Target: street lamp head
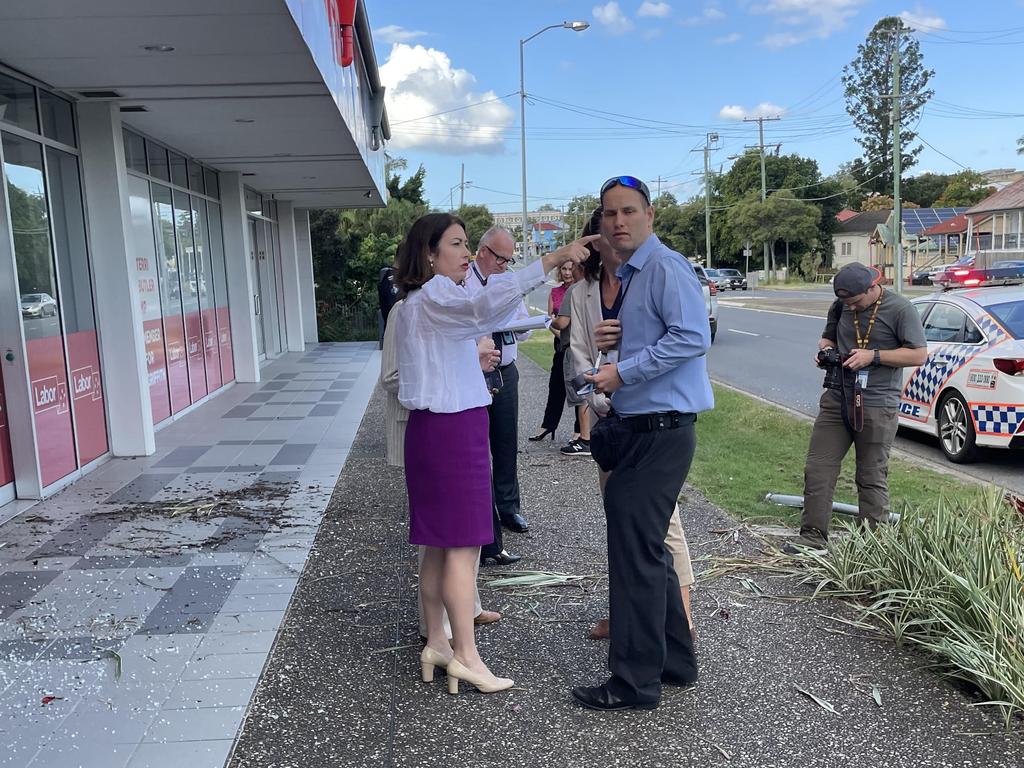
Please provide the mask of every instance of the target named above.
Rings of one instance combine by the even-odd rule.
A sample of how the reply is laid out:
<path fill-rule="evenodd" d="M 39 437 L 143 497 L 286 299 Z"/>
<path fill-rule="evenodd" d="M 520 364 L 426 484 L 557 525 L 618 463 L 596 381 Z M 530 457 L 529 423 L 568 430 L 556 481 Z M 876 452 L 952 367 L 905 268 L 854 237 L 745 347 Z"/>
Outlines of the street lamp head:
<path fill-rule="evenodd" d="M 566 21 L 561 25 L 565 28 L 570 29 L 576 32 L 582 32 L 589 28 L 590 24 L 584 21 Z"/>

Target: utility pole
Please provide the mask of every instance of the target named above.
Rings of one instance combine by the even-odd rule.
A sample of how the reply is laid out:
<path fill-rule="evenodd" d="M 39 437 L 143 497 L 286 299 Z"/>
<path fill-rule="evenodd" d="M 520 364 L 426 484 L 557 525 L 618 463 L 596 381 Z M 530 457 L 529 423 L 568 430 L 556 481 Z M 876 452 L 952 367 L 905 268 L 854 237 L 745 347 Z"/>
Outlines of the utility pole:
<path fill-rule="evenodd" d="M 706 249 L 705 260 L 705 268 L 712 269 L 711 243 L 710 220 L 710 175 L 709 154 L 712 148 L 711 145 L 718 141 L 719 137 L 717 133 L 707 133 L 705 145 L 701 150 L 691 150 L 703 152 L 704 169 L 703 173 L 705 205 L 705 245 Z"/>
<path fill-rule="evenodd" d="M 464 207 L 464 200 L 465 178 L 465 167 L 464 163 L 461 163 L 460 182 L 460 209 Z"/>
<path fill-rule="evenodd" d="M 764 129 L 763 125 L 765 121 L 777 121 L 781 119 L 779 116 L 771 117 L 762 117 L 753 118 L 744 118 L 744 122 L 757 122 L 759 129 L 759 142 L 756 146 L 760 154 L 761 188 L 761 200 L 763 204 L 766 200 L 767 193 L 766 184 L 765 148 L 764 139 Z M 764 268 L 766 278 L 766 282 L 769 275 L 769 245 L 766 240 L 763 244 Z M 746 148 L 754 148 L 749 145 Z"/>
<path fill-rule="evenodd" d="M 902 212 L 900 182 L 901 172 L 901 136 L 900 132 L 901 110 L 901 31 L 897 28 L 895 35 L 895 42 L 892 65 L 893 69 L 892 119 L 893 125 L 893 178 L 894 200 L 893 221 L 894 255 L 894 282 L 896 293 L 903 294 L 903 286 Z"/>
<path fill-rule="evenodd" d="M 661 197 L 661 176 L 659 175 L 657 179 L 657 192 L 656 199 Z"/>

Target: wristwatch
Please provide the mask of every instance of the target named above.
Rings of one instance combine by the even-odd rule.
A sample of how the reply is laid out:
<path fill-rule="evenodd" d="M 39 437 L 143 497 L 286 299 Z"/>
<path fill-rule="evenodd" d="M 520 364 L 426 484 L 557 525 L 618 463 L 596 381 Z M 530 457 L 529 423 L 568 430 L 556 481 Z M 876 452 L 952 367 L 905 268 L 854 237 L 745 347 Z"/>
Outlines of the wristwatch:
<path fill-rule="evenodd" d="M 874 351 L 873 366 L 877 367 L 881 365 L 880 354 L 880 350 L 876 349 Z"/>

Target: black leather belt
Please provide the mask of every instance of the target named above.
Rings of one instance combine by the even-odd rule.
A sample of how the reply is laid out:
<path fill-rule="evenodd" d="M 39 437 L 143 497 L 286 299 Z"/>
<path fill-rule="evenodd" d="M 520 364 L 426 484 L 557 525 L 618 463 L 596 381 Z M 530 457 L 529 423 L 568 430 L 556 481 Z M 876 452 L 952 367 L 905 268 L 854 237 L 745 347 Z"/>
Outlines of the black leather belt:
<path fill-rule="evenodd" d="M 634 432 L 648 432 L 679 428 L 679 427 L 695 423 L 697 414 L 691 413 L 683 413 L 674 411 L 670 412 L 639 415 L 635 416 L 621 417 L 622 422 Z"/>

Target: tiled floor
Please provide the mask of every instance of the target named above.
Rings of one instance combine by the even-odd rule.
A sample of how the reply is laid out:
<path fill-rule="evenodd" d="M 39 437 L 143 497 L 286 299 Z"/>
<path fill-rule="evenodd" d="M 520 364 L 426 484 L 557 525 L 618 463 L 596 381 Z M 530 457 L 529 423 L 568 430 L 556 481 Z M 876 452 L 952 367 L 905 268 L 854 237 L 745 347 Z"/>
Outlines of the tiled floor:
<path fill-rule="evenodd" d="M 0 766 L 129 768 L 157 767 L 220 768 L 227 758 L 376 381 L 379 361 L 374 344 L 333 344 L 280 358 L 262 370 L 262 384 L 239 384 L 157 434 L 158 452 L 149 458 L 112 460 L 58 495 L 37 504 L 0 527 L 0 743 Z"/>

